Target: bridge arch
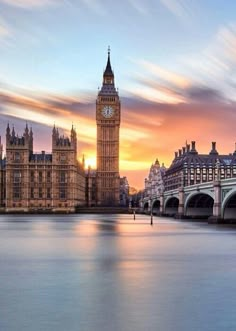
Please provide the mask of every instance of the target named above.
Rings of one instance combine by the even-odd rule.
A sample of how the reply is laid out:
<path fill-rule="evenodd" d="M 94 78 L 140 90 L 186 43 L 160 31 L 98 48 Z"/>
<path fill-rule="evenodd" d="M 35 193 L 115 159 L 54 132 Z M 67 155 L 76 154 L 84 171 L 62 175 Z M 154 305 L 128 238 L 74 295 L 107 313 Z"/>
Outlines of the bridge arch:
<path fill-rule="evenodd" d="M 213 215 L 214 198 L 212 193 L 204 192 L 196 192 L 187 197 L 186 201 L 185 202 L 185 216 L 187 216 L 197 218 L 207 218 Z"/>
<path fill-rule="evenodd" d="M 222 218 L 225 220 L 236 220 L 236 189 L 233 189 L 226 195 L 224 200 L 222 203 Z"/>
<path fill-rule="evenodd" d="M 144 213 L 147 214 L 149 209 L 149 205 L 148 202 L 145 202 L 143 208 Z"/>
<path fill-rule="evenodd" d="M 152 213 L 155 215 L 159 215 L 160 211 L 160 200 L 155 200 L 152 205 Z"/>
<path fill-rule="evenodd" d="M 179 201 L 179 199 L 177 197 L 173 196 L 171 197 L 170 197 L 165 201 L 164 208 L 164 213 L 167 215 L 173 216 L 178 213 Z"/>

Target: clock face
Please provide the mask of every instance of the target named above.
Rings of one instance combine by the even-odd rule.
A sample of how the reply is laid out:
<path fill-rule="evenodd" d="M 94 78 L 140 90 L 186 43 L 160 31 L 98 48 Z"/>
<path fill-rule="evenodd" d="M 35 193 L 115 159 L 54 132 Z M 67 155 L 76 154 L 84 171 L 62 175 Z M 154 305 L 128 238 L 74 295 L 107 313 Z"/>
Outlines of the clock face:
<path fill-rule="evenodd" d="M 104 108 L 102 110 L 102 115 L 106 118 L 111 118 L 113 116 L 114 112 L 113 108 L 110 106 L 104 106 Z"/>

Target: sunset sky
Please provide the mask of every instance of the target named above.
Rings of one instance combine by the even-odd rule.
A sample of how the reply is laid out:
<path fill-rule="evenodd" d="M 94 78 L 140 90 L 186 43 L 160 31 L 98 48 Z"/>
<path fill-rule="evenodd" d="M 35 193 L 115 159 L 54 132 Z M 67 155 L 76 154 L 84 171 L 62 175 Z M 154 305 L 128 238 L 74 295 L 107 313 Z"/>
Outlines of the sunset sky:
<path fill-rule="evenodd" d="M 207 154 L 211 149 L 211 141 L 216 141 L 218 151 L 227 154 L 235 151 L 236 134 L 236 0 L 121 0 L 116 2 L 105 0 L 0 0 L 0 133 L 4 142 L 6 126 L 8 122 L 21 134 L 26 121 L 34 128 L 34 151 L 51 151 L 51 133 L 54 122 L 66 135 L 73 122 L 76 127 L 78 136 L 79 159 L 85 154 L 86 164 L 95 167 L 96 155 L 96 137 L 95 104 L 98 89 L 101 85 L 103 71 L 106 65 L 108 44 L 111 48 L 111 61 L 122 104 L 122 116 L 120 136 L 120 175 L 126 175 L 131 186 L 141 189 L 150 167 L 157 157 L 169 167 L 175 151 L 183 146 L 186 141 L 196 140 L 197 151 Z"/>

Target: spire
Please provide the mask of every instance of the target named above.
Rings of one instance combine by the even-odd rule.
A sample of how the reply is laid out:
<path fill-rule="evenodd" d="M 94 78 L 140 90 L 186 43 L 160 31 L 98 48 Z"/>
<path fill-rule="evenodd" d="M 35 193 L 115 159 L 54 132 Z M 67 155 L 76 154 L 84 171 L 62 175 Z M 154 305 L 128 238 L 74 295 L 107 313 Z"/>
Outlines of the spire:
<path fill-rule="evenodd" d="M 54 121 L 53 132 L 53 134 L 56 134 L 56 130 L 55 123 Z"/>
<path fill-rule="evenodd" d="M 110 58 L 110 45 L 108 48 L 108 56 L 106 68 L 104 72 L 104 76 L 111 76 L 113 77 L 114 75 L 111 67 Z"/>
<path fill-rule="evenodd" d="M 158 158 L 156 158 L 155 163 L 155 165 L 160 165 Z"/>
<path fill-rule="evenodd" d="M 10 130 L 9 121 L 8 123 L 6 131 L 6 133 L 9 137 L 10 135 Z"/>
<path fill-rule="evenodd" d="M 28 123 L 26 121 L 25 133 L 25 137 L 28 137 L 29 135 Z"/>

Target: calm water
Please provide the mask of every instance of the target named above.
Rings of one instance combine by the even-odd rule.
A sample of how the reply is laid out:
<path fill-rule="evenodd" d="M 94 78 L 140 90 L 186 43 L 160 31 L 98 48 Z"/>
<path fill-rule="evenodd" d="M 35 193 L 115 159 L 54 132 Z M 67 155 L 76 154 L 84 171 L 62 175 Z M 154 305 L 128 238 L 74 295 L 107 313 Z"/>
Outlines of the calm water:
<path fill-rule="evenodd" d="M 201 223 L 180 222 L 164 218 L 156 218 L 153 226 L 149 225 L 149 216 L 137 215 L 135 222 L 130 215 L 76 215 L 71 216 L 31 216 L 27 217 L 5 216 L 0 217 L 0 331 L 53 331 L 150 331 L 179 331 L 210 330 L 215 331 L 236 330 L 236 228 L 211 226 Z"/>

